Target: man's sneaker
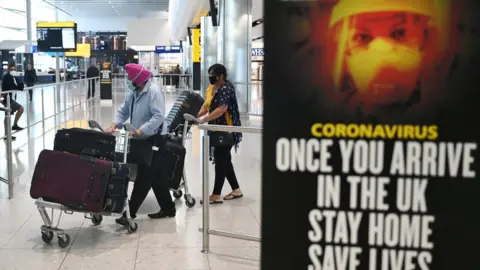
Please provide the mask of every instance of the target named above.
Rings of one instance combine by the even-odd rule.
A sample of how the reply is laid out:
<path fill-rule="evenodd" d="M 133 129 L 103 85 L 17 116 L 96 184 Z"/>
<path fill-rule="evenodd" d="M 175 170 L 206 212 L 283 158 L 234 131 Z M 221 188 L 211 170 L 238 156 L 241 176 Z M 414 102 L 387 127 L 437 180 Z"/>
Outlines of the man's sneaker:
<path fill-rule="evenodd" d="M 25 128 L 20 127 L 17 125 L 13 125 L 12 128 L 12 130 L 16 131 L 20 131 L 24 129 Z"/>
<path fill-rule="evenodd" d="M 168 211 L 160 210 L 159 212 L 151 214 L 148 214 L 148 218 L 149 217 L 153 219 L 170 218 L 172 218 L 176 216 L 176 210 L 175 208 Z"/>
<path fill-rule="evenodd" d="M 122 217 L 117 219 L 116 218 L 115 222 L 120 225 L 122 226 L 126 226 L 127 222 L 128 222 L 126 217 Z"/>
<path fill-rule="evenodd" d="M 122 217 L 115 220 L 116 223 L 120 225 L 125 226 L 127 225 L 128 221 L 126 214 L 126 213 L 125 211 L 122 215 Z M 131 215 L 131 218 L 134 219 L 136 218 L 136 215 Z"/>

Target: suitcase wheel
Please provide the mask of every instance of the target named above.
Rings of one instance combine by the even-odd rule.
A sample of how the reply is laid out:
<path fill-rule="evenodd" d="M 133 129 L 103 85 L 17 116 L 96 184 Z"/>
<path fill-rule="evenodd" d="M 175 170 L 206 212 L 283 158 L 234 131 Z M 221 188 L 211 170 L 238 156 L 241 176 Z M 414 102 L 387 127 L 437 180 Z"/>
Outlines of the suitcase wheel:
<path fill-rule="evenodd" d="M 196 202 L 195 199 L 196 198 L 192 198 L 191 196 L 187 198 L 185 198 L 185 205 L 189 208 L 190 208 L 194 207 Z"/>
<path fill-rule="evenodd" d="M 59 235 L 58 238 L 58 243 L 60 247 L 64 248 L 69 246 L 70 244 L 70 240 L 71 242 L 70 236 L 67 234 L 62 235 L 64 236 Z"/>
<path fill-rule="evenodd" d="M 50 244 L 54 237 L 54 233 L 50 231 L 46 231 L 48 232 L 42 232 L 42 239 L 45 243 Z"/>
<path fill-rule="evenodd" d="M 93 224 L 96 226 L 100 225 L 101 224 L 103 220 L 103 216 L 98 214 L 94 214 L 92 215 L 92 219 L 91 219 Z"/>
<path fill-rule="evenodd" d="M 127 230 L 129 233 L 133 233 L 137 231 L 138 227 L 137 223 L 133 222 L 133 223 L 128 222 L 126 225 Z"/>
<path fill-rule="evenodd" d="M 182 198 L 183 194 L 182 190 L 174 190 L 173 192 L 173 196 L 175 199 L 179 199 Z"/>

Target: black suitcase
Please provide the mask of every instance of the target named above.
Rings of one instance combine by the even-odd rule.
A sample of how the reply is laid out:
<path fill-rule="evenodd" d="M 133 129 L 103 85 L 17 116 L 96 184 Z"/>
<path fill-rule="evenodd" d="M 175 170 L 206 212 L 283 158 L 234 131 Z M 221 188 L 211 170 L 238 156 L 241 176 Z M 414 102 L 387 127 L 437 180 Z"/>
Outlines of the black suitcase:
<path fill-rule="evenodd" d="M 177 99 L 175 103 L 167 116 L 166 121 L 168 124 L 168 133 L 176 133 L 177 135 L 183 132 L 183 129 L 178 126 L 183 125 L 185 120 L 183 116 L 186 113 L 196 116 L 200 110 L 204 103 L 204 99 L 198 94 L 194 92 L 188 91 L 183 91 Z"/>
<path fill-rule="evenodd" d="M 105 195 L 104 204 L 104 211 L 107 212 L 119 213 L 123 213 L 125 206 L 125 199 L 127 198 L 128 184 L 130 180 L 130 167 L 126 164 L 115 162 L 114 161 L 113 165 L 115 173 L 109 180 L 107 186 L 107 190 Z"/>
<path fill-rule="evenodd" d="M 54 150 L 90 156 L 97 158 L 104 159 L 112 161 L 115 160 L 115 149 L 116 139 L 114 135 L 98 131 L 78 128 L 71 128 L 69 129 L 62 129 L 57 131 L 54 141 Z"/>
<path fill-rule="evenodd" d="M 183 175 L 183 171 L 185 162 L 186 150 L 184 146 L 173 138 L 168 138 L 166 145 L 164 157 L 161 164 L 162 168 L 162 173 L 170 183 L 170 189 L 178 189 L 181 183 Z"/>
<path fill-rule="evenodd" d="M 152 148 L 154 144 L 153 140 L 148 139 L 144 140 L 140 139 L 130 138 L 128 147 L 127 162 L 128 164 L 143 165 L 150 166 L 152 161 L 153 156 L 153 152 Z M 116 152 L 115 155 L 115 160 L 119 162 L 124 162 L 124 152 Z"/>

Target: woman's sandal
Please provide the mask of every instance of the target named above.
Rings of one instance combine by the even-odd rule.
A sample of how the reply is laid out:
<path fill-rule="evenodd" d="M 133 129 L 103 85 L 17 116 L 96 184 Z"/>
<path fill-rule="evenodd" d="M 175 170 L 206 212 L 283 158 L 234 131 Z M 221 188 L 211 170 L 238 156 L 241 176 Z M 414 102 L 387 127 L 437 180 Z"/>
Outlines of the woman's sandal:
<path fill-rule="evenodd" d="M 241 194 L 237 194 L 239 195 L 232 193 L 231 193 L 227 195 L 222 199 L 227 200 L 232 200 L 241 198 L 245 195 Z"/>
<path fill-rule="evenodd" d="M 213 205 L 214 204 L 223 204 L 223 200 L 219 199 L 221 200 L 215 200 L 211 198 L 209 198 L 209 204 Z M 200 200 L 200 204 L 203 204 L 203 200 Z"/>

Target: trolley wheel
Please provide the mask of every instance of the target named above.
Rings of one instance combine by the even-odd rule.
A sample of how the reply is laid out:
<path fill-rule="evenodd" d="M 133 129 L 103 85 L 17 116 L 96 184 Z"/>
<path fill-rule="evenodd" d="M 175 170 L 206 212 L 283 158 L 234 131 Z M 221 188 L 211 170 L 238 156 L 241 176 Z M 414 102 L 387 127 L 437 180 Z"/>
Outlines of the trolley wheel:
<path fill-rule="evenodd" d="M 126 224 L 127 230 L 129 233 L 133 233 L 137 231 L 138 227 L 137 223 L 133 222 L 134 223 L 130 223 L 130 222 Z"/>
<path fill-rule="evenodd" d="M 62 236 L 58 236 L 58 243 L 60 247 L 64 248 L 69 246 L 70 244 L 70 240 L 71 242 L 70 236 L 68 234 L 64 234 L 62 238 Z"/>
<path fill-rule="evenodd" d="M 174 190 L 173 193 L 174 198 L 176 199 L 180 199 L 183 195 L 183 191 L 181 190 Z"/>
<path fill-rule="evenodd" d="M 47 231 L 45 232 L 40 233 L 42 234 L 42 239 L 45 243 L 50 244 L 54 237 L 54 233 L 50 231 Z"/>
<path fill-rule="evenodd" d="M 101 224 L 103 220 L 103 216 L 98 214 L 94 214 L 92 215 L 92 219 L 91 219 L 93 224 L 96 225 L 96 226 Z"/>
<path fill-rule="evenodd" d="M 195 206 L 196 202 L 195 197 L 194 199 L 191 195 L 187 195 L 187 193 L 184 197 L 186 206 L 189 208 L 191 208 Z"/>

